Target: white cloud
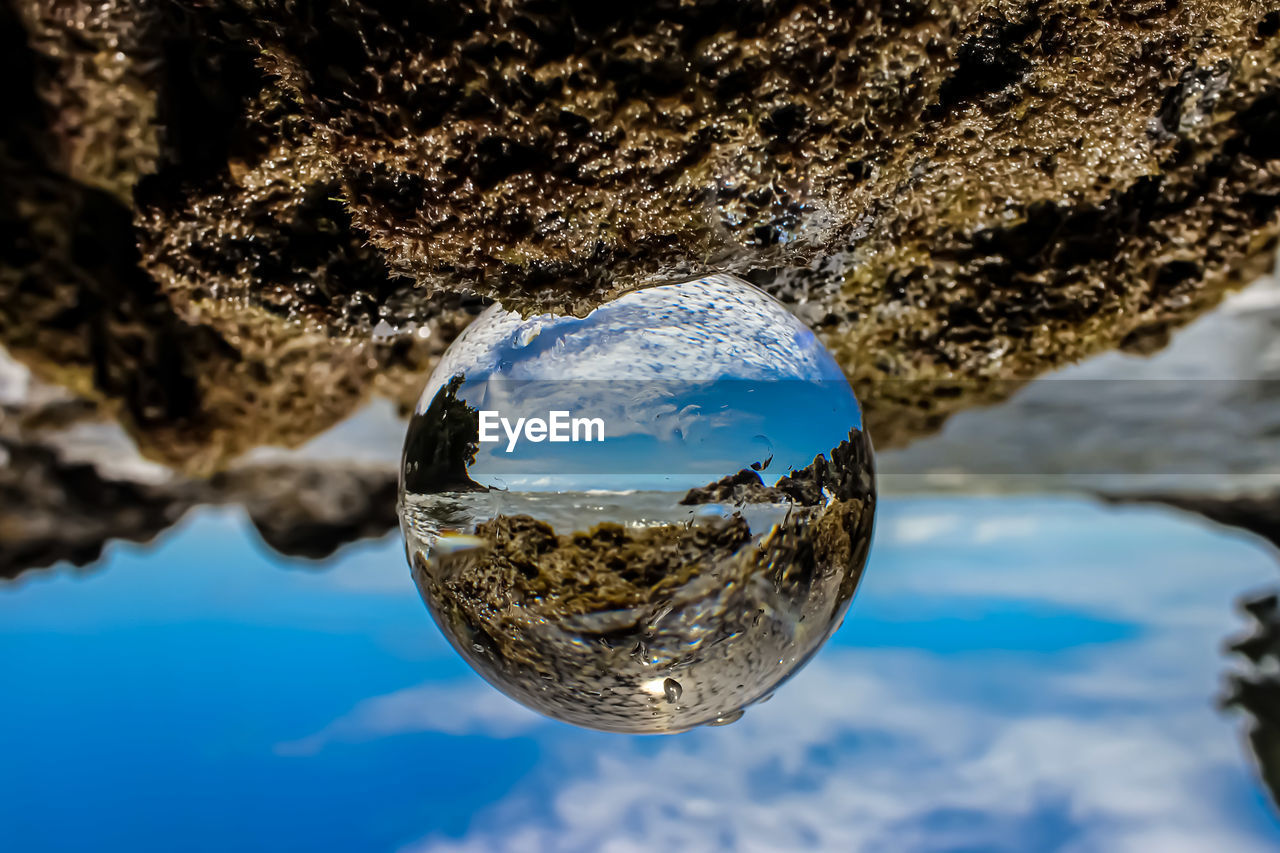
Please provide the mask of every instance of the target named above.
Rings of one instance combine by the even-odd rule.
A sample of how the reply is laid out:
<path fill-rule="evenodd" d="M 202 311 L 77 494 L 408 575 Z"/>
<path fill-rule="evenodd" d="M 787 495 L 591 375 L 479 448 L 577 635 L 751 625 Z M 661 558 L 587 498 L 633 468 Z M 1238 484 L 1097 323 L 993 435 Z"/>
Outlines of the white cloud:
<path fill-rule="evenodd" d="M 1055 807 L 1076 827 L 1071 850 L 1263 849 L 1262 842 L 1235 828 L 1210 791 L 1214 779 L 1240 762 L 1231 726 L 1215 716 L 1206 696 L 1183 696 L 1176 713 L 1156 717 L 1149 706 L 1113 705 L 1085 714 L 1004 710 L 998 703 L 957 702 L 935 687 L 956 676 L 953 665 L 924 653 L 844 652 L 826 657 L 766 705 L 751 709 L 740 723 L 659 742 L 614 738 L 593 755 L 567 755 L 563 781 L 539 807 L 527 803 L 521 823 L 477 819 L 467 840 L 430 838 L 408 848 L 413 853 L 458 853 L 462 851 L 650 851 L 655 849 L 891 851 L 943 849 L 950 845 L 992 849 L 1026 849 L 1027 817 Z M 1101 654 L 1085 669 L 1129 673 L 1163 699 L 1171 686 L 1157 683 L 1169 677 L 1185 683 L 1184 673 L 1143 678 L 1144 657 L 1170 650 L 1138 643 L 1116 665 Z M 1036 683 L 1030 667 L 1008 673 L 1061 702 L 1089 698 L 1080 677 Z M 943 813 L 974 815 L 970 823 L 948 829 L 929 819 Z"/>
<path fill-rule="evenodd" d="M 1115 512 L 1077 501 L 1049 502 L 1034 517 L 999 500 L 945 505 L 923 500 L 892 507 L 878 556 L 886 571 L 868 570 L 869 596 L 905 598 L 915 594 L 1036 601 L 1133 622 L 1135 638 L 1055 654 L 1003 652 L 956 655 L 924 650 L 830 648 L 768 703 L 750 709 L 738 724 L 656 741 L 620 738 L 585 740 L 546 730 L 544 752 L 559 753 L 554 785 L 518 788 L 504 801 L 477 815 L 465 840 L 425 837 L 404 853 L 458 853 L 462 851 L 735 850 L 928 851 L 955 848 L 1018 850 L 1044 847 L 1043 824 L 1068 825 L 1059 848 L 1068 851 L 1262 850 L 1269 846 L 1232 813 L 1228 784 L 1242 784 L 1245 763 L 1236 724 L 1212 705 L 1222 666 L 1219 644 L 1235 627 L 1231 599 L 1275 570 L 1272 557 L 1253 543 L 1235 541 L 1160 511 Z"/>
<path fill-rule="evenodd" d="M 926 515 L 910 515 L 897 519 L 890 528 L 887 538 L 892 542 L 899 544 L 913 544 L 935 540 L 952 532 L 960 524 L 960 517 L 956 515 Z"/>
<path fill-rule="evenodd" d="M 1038 602 L 1127 621 L 1134 626 L 1133 638 L 1054 653 L 828 648 L 809 668 L 731 726 L 660 739 L 588 735 L 548 723 L 476 680 L 416 687 L 365 701 L 317 734 L 280 746 L 281 752 L 307 754 L 329 745 L 415 732 L 538 738 L 540 767 L 502 799 L 476 814 L 465 838 L 424 837 L 404 853 L 563 851 L 741 850 L 928 851 L 956 848 L 1004 850 L 1043 849 L 1045 825 L 1067 826 L 1060 849 L 1067 851 L 1261 850 L 1267 847 L 1233 811 L 1250 805 L 1230 802 L 1246 768 L 1237 724 L 1212 705 L 1223 666 L 1219 643 L 1239 625 L 1231 604 L 1239 593 L 1274 574 L 1274 558 L 1259 546 L 1190 524 L 1183 517 L 1155 510 L 1117 511 L 1078 501 L 1045 501 L 1033 516 L 1005 501 L 923 501 L 886 504 L 887 537 L 882 539 L 860 604 L 922 596 Z M 1033 535 L 1008 520 L 1043 518 Z M 978 534 L 983 522 L 1015 535 Z"/>
<path fill-rule="evenodd" d="M 1004 507 L 992 501 L 994 516 L 975 520 L 953 513 L 913 513 L 894 518 L 886 533 L 887 540 L 898 545 L 913 545 L 942 541 L 956 545 L 987 544 L 1009 539 L 1033 537 L 1044 526 L 1044 520 L 1035 516 L 1002 514 Z"/>
<path fill-rule="evenodd" d="M 493 305 L 466 329 L 442 359 L 427 386 L 431 395 L 458 372 L 470 375 L 491 370 L 501 354 L 519 353 L 518 363 L 502 375 L 510 379 L 603 380 L 714 380 L 730 370 L 741 379 L 836 378 L 840 375 L 809 329 L 769 296 L 729 275 L 713 275 L 692 281 L 637 290 L 599 307 L 586 318 L 542 315 L 526 319 Z M 583 330 L 607 325 L 609 333 L 583 334 Z M 431 399 L 425 394 L 419 408 L 424 409 Z"/>
<path fill-rule="evenodd" d="M 1125 619 L 1161 627 L 1220 625 L 1234 598 L 1274 576 L 1275 556 L 1252 537 L 1215 530 L 1194 517 L 1156 507 L 1110 507 L 1076 499 L 981 498 L 956 501 L 884 501 L 879 524 L 890 532 L 873 546 L 863 590 L 881 596 L 949 596 L 1043 602 L 1056 608 L 1078 609 L 1102 618 Z M 1027 500 L 1035 500 L 1035 515 L 1027 512 Z M 947 514 L 936 511 L 939 503 L 953 508 Z"/>
<path fill-rule="evenodd" d="M 365 700 L 319 732 L 301 739 L 278 744 L 275 751 L 282 755 L 313 755 L 331 743 L 363 742 L 386 736 L 420 732 L 436 732 L 455 735 L 482 733 L 487 736 L 504 738 L 519 735 L 546 723 L 545 719 L 478 681 L 468 681 L 456 684 L 431 684 L 414 687 Z"/>
<path fill-rule="evenodd" d="M 1008 516 L 980 521 L 973 530 L 972 541 L 977 544 L 983 544 L 1016 538 L 1033 537 L 1043 526 L 1043 519 L 1032 516 Z"/>

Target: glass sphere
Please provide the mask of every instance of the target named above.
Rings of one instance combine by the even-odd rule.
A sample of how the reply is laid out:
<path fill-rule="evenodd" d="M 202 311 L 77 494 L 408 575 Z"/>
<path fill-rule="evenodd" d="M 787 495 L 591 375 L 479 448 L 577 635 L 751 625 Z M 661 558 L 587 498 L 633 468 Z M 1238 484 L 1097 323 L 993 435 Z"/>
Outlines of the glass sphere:
<path fill-rule="evenodd" d="M 671 732 L 734 720 L 801 667 L 839 625 L 860 579 L 870 544 L 875 502 L 872 455 L 857 403 L 844 375 L 810 330 L 772 298 L 734 276 L 719 275 L 632 291 L 583 317 L 522 316 L 493 305 L 475 320 L 444 354 L 411 419 L 402 462 L 399 512 L 415 583 L 442 631 L 463 657 L 496 688 L 544 714 L 578 725 L 618 732 Z"/>

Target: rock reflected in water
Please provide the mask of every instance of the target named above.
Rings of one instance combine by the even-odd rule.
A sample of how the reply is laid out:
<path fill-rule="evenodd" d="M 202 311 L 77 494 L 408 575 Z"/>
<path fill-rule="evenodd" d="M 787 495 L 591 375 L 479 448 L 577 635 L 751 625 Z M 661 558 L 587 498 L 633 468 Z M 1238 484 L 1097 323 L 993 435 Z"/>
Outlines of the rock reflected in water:
<path fill-rule="evenodd" d="M 671 732 L 734 721 L 804 665 L 840 623 L 861 577 L 871 537 L 875 500 L 872 454 L 852 391 L 840 370 L 810 331 L 771 298 L 734 277 L 717 276 L 633 291 L 582 318 L 544 315 L 525 319 L 493 306 L 450 349 L 429 382 L 409 427 L 402 467 L 400 513 L 413 575 L 432 614 L 458 652 L 495 687 L 542 713 L 577 725 L 618 732 Z M 482 420 L 549 419 L 555 411 L 603 422 L 603 440 L 555 441 L 482 431 Z"/>

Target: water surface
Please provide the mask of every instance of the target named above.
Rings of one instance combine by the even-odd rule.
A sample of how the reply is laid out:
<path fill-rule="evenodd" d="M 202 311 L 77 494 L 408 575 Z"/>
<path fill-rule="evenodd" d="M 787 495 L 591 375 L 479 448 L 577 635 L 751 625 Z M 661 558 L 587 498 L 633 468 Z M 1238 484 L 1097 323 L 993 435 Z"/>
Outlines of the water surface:
<path fill-rule="evenodd" d="M 1161 509 L 1106 507 L 1075 499 L 949 497 L 885 500 L 865 579 L 842 629 L 809 667 L 734 725 L 657 738 L 596 734 L 545 719 L 503 697 L 470 672 L 433 626 L 414 588 L 397 537 L 348 549 L 326 565 L 284 561 L 267 553 L 237 514 L 201 510 L 150 548 L 115 547 L 96 569 L 34 572 L 0 588 L 0 823 L 4 849 L 27 851 L 286 851 L 751 850 L 1264 850 L 1280 844 L 1280 829 L 1249 761 L 1241 719 L 1215 709 L 1225 670 L 1222 642 L 1245 627 L 1232 602 L 1277 580 L 1275 557 L 1255 540 Z"/>

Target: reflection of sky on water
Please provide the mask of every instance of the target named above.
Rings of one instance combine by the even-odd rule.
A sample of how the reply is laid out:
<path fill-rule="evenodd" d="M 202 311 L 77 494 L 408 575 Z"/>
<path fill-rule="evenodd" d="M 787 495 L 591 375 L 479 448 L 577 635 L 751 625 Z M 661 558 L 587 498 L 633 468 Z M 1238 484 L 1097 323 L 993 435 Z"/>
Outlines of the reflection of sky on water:
<path fill-rule="evenodd" d="M 736 725 L 670 738 L 628 738 L 581 731 L 537 717 L 483 685 L 448 648 L 417 599 L 395 539 L 356 549 L 322 572 L 272 565 L 229 516 L 203 513 L 151 551 L 120 547 L 102 569 L 88 576 L 40 574 L 0 590 L 0 672 L 8 700 L 0 704 L 0 821 L 7 850 L 574 850 L 737 849 L 910 850 L 1250 850 L 1274 847 L 1280 831 L 1242 755 L 1237 722 L 1214 712 L 1222 638 L 1240 627 L 1230 602 L 1243 591 L 1275 580 L 1276 560 L 1258 546 L 1159 510 L 1103 508 L 1070 500 L 949 499 L 885 501 L 866 578 L 844 627 L 810 667 Z"/>

